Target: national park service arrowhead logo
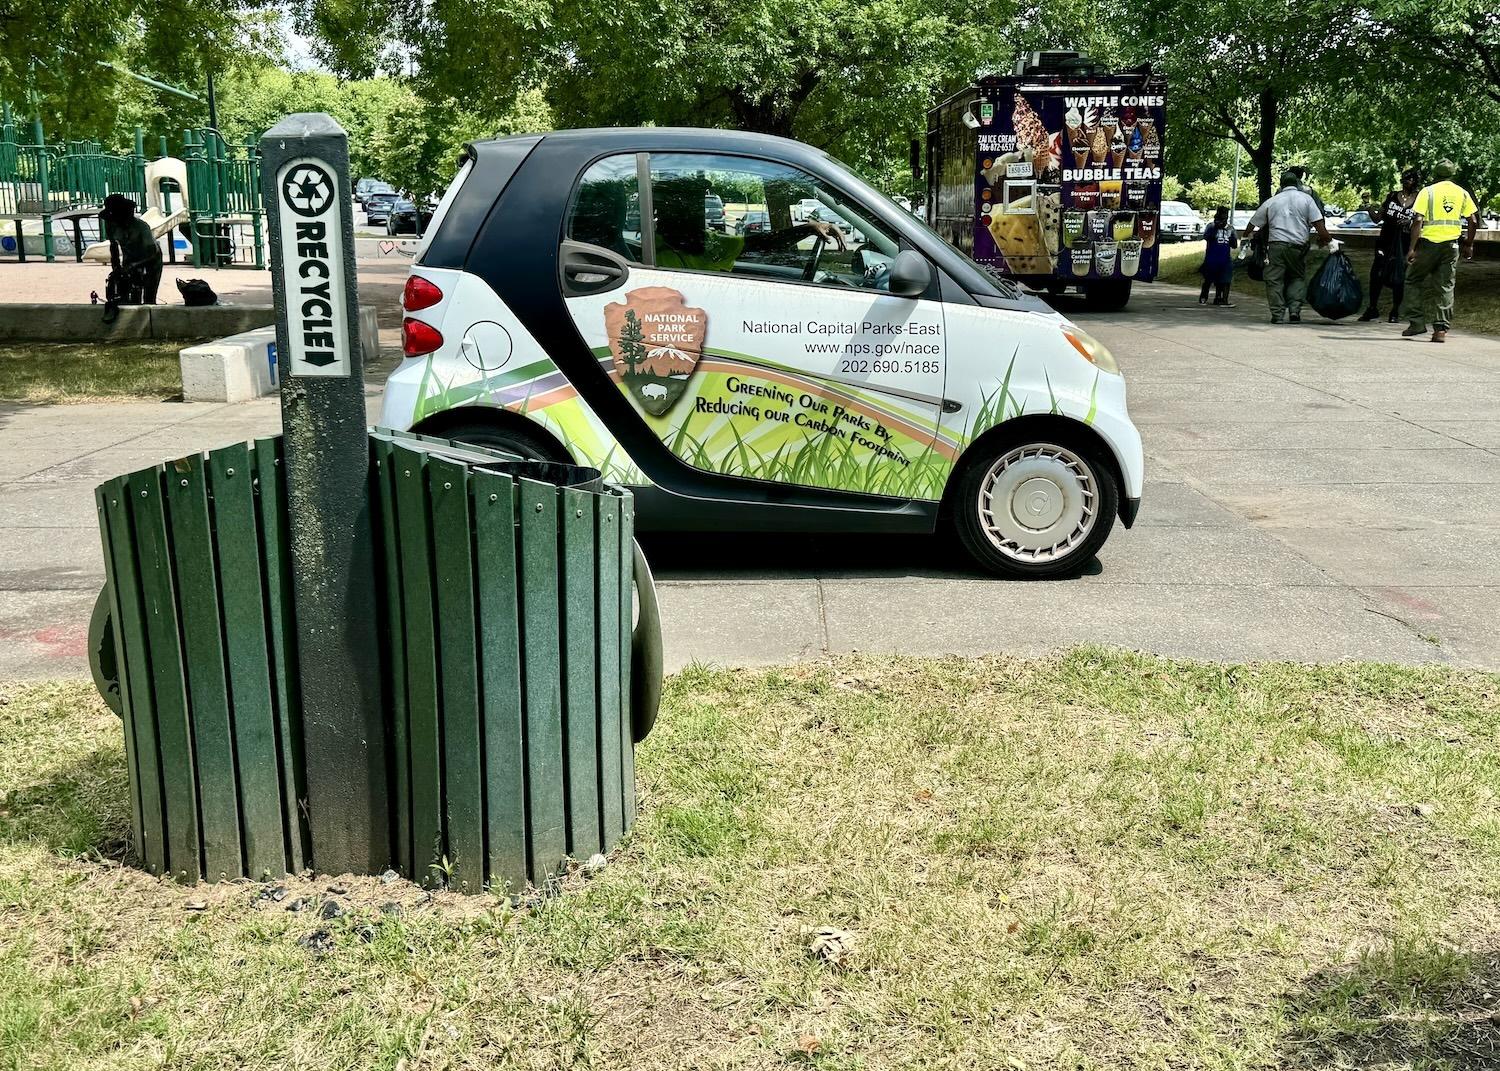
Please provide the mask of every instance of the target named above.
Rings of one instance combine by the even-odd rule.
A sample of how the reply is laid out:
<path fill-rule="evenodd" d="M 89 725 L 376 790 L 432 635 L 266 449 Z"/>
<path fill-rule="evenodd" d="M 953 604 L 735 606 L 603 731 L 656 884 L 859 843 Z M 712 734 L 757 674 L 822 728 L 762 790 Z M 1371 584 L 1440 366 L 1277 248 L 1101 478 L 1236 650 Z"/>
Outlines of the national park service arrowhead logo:
<path fill-rule="evenodd" d="M 707 326 L 707 313 L 701 308 L 688 307 L 681 292 L 668 287 L 650 286 L 628 292 L 624 303 L 611 303 L 604 308 L 605 326 L 616 373 L 647 413 L 659 417 L 668 411 L 683 393 L 702 355 Z"/>

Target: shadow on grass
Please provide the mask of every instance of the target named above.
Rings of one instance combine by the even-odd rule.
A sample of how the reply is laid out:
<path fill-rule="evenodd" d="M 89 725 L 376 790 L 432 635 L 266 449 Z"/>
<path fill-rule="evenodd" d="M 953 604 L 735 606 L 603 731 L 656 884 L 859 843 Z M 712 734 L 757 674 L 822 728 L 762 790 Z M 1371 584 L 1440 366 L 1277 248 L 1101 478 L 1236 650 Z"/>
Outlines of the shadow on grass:
<path fill-rule="evenodd" d="M 97 855 L 109 859 L 122 859 L 127 852 L 130 823 L 129 790 L 122 750 L 103 746 L 55 773 L 51 779 L 13 789 L 0 803 L 0 843 L 17 846 L 36 845 L 69 857 Z"/>
<path fill-rule="evenodd" d="M 1400 1067 L 1452 1071 L 1491 1071 L 1500 1065 L 1500 948 L 1479 952 L 1462 952 L 1431 940 L 1401 940 L 1386 948 L 1368 951 L 1354 965 L 1324 970 L 1306 979 L 1301 990 L 1287 996 L 1284 1010 L 1291 1027 L 1277 1066 L 1314 1069 Z"/>

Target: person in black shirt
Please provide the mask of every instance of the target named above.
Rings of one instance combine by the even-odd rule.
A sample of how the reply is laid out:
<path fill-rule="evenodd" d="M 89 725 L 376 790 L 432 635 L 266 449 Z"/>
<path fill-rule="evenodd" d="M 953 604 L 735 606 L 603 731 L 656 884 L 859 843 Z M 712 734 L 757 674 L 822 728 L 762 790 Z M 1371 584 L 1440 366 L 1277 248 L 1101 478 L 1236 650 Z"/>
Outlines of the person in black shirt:
<path fill-rule="evenodd" d="M 1405 290 L 1406 259 L 1415 200 L 1421 185 L 1420 176 L 1416 169 L 1410 167 L 1401 174 L 1401 188 L 1390 192 L 1381 204 L 1371 209 L 1371 218 L 1381 226 L 1369 281 L 1369 306 L 1359 320 L 1366 322 L 1379 319 L 1379 299 L 1383 289 L 1389 285 L 1394 301 L 1387 322 L 1398 323 Z"/>
<path fill-rule="evenodd" d="M 155 305 L 163 268 L 161 250 L 150 225 L 136 215 L 136 202 L 120 194 L 109 194 L 98 217 L 108 225 L 108 238 L 118 248 L 122 279 L 116 283 L 124 289 L 141 288 L 141 304 Z"/>

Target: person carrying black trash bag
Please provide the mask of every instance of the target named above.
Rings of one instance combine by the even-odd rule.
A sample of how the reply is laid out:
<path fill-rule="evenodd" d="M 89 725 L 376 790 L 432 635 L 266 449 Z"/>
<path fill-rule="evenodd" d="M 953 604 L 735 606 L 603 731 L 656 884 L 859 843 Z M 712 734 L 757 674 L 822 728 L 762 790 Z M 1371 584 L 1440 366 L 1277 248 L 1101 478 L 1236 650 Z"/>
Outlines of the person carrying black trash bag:
<path fill-rule="evenodd" d="M 1257 208 L 1242 237 L 1249 242 L 1264 228 L 1269 239 L 1264 274 L 1272 324 L 1299 323 L 1307 288 L 1306 268 L 1309 230 L 1315 232 L 1319 245 L 1326 246 L 1331 240 L 1322 215 L 1313 198 L 1299 188 L 1297 176 L 1289 171 L 1282 175 L 1280 191 Z"/>
<path fill-rule="evenodd" d="M 156 304 L 159 285 L 163 268 L 161 251 L 151 227 L 136 215 L 136 204 L 123 194 L 109 194 L 97 218 L 106 224 L 114 268 L 106 283 L 106 320 L 111 321 L 118 315 L 118 306 L 122 304 Z"/>

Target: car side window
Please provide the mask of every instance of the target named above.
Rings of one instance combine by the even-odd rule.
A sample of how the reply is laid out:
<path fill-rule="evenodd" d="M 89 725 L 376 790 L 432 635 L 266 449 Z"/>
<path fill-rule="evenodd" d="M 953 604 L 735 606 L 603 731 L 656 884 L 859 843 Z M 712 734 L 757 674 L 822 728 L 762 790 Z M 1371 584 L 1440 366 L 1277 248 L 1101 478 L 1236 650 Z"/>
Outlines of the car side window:
<path fill-rule="evenodd" d="M 654 223 L 655 264 L 659 268 L 722 272 L 770 280 L 883 290 L 888 289 L 889 266 L 899 249 L 899 240 L 864 209 L 827 184 L 795 167 L 764 160 L 696 153 L 652 153 L 650 159 L 651 200 Z"/>
<path fill-rule="evenodd" d="M 606 157 L 592 165 L 584 174 L 569 213 L 567 232 L 570 239 L 608 249 L 631 261 L 642 262 L 639 189 L 636 157 L 633 153 Z"/>

